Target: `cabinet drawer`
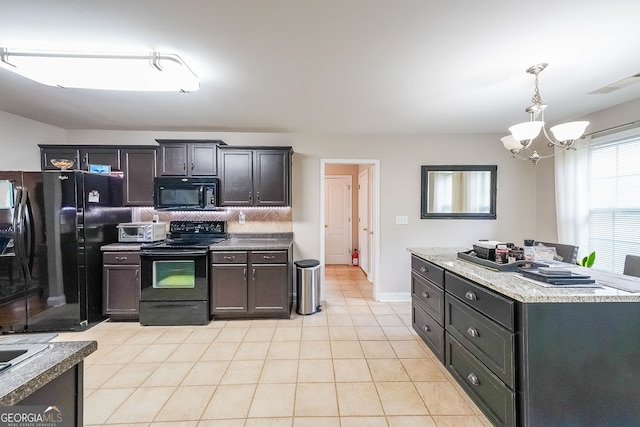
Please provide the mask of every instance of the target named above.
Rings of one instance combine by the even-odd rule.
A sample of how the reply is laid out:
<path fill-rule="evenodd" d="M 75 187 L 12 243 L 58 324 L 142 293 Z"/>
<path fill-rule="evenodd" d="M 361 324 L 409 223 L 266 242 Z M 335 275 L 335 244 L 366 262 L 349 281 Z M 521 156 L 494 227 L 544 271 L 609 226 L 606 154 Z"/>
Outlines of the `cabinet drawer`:
<path fill-rule="evenodd" d="M 493 424 L 497 426 L 516 426 L 516 404 L 515 393 L 508 388 L 497 378 L 477 359 L 463 347 L 463 345 L 447 334 L 446 339 L 446 362 L 447 368 L 456 379 L 483 411 Z"/>
<path fill-rule="evenodd" d="M 441 288 L 444 288 L 444 270 L 441 268 L 429 262 L 414 255 L 412 255 L 411 262 L 412 271 L 428 279 L 434 283 Z"/>
<path fill-rule="evenodd" d="M 512 300 L 507 299 L 492 291 L 463 278 L 457 276 L 447 271 L 445 274 L 445 284 L 447 292 L 454 295 L 467 304 L 511 330 L 514 330 L 515 304 Z"/>
<path fill-rule="evenodd" d="M 233 264 L 246 264 L 248 259 L 247 252 L 242 251 L 236 252 L 226 252 L 210 251 L 210 259 L 212 264 L 226 264 L 224 263 Z"/>
<path fill-rule="evenodd" d="M 277 263 L 287 263 L 288 259 L 287 251 L 251 251 L 250 254 L 250 260 L 252 264 Z"/>
<path fill-rule="evenodd" d="M 135 265 L 140 264 L 140 256 L 139 252 L 103 252 L 103 264 L 110 265 Z"/>
<path fill-rule="evenodd" d="M 412 326 L 441 362 L 444 363 L 444 329 L 421 307 L 419 303 L 414 300 L 412 304 Z"/>
<path fill-rule="evenodd" d="M 448 294 L 445 297 L 445 326 L 446 330 L 489 368 L 496 375 L 510 387 L 515 388 L 515 365 L 514 360 L 515 334 L 477 312 L 458 299 Z"/>
<path fill-rule="evenodd" d="M 413 298 L 419 301 L 427 312 L 429 314 L 441 325 L 443 325 L 444 309 L 444 291 L 426 279 L 412 271 L 411 276 L 411 288 Z"/>

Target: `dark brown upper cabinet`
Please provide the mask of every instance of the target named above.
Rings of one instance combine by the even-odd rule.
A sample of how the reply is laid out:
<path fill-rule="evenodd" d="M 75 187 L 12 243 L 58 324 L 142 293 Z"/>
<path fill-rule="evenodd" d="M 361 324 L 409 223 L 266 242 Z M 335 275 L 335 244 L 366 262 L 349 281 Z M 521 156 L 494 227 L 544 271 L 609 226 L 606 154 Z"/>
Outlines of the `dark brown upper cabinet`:
<path fill-rule="evenodd" d="M 90 164 L 109 165 L 112 171 L 123 171 L 123 179 L 124 201 L 125 206 L 153 206 L 153 182 L 156 175 L 156 147 L 148 145 L 137 146 L 119 145 L 100 146 L 90 145 L 44 145 L 39 145 L 41 153 L 41 170 L 52 170 L 59 169 L 51 164 L 51 159 L 65 159 L 74 161 L 73 170 L 88 170 Z"/>
<path fill-rule="evenodd" d="M 232 147 L 226 146 L 220 148 L 220 206 L 290 206 L 291 180 L 291 147 Z"/>
<path fill-rule="evenodd" d="M 157 139 L 159 146 L 157 160 L 157 164 L 158 175 L 165 176 L 218 176 L 218 147 L 226 144 L 220 140 L 175 140 Z"/>
<path fill-rule="evenodd" d="M 41 155 L 41 170 L 54 170 L 59 168 L 51 164 L 51 160 L 58 159 L 73 160 L 73 166 L 68 169 L 79 170 L 89 170 L 89 164 L 106 165 L 110 166 L 112 170 L 121 170 L 120 155 L 120 151 L 118 147 L 108 146 L 88 146 L 78 145 L 74 146 L 66 145 L 40 145 Z"/>
<path fill-rule="evenodd" d="M 153 206 L 154 179 L 156 175 L 156 147 L 124 147 L 121 151 L 121 158 L 122 170 L 124 173 L 124 203 L 128 206 Z"/>

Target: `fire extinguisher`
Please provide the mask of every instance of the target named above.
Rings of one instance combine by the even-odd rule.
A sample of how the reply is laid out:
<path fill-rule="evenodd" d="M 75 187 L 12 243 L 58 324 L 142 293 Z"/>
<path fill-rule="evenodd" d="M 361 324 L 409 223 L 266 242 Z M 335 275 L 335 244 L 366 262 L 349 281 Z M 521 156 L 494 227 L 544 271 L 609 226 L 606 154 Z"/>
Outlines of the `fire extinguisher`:
<path fill-rule="evenodd" d="M 354 266 L 358 266 L 359 264 L 359 258 L 358 251 L 359 250 L 355 249 L 351 252 L 352 256 L 352 265 Z"/>

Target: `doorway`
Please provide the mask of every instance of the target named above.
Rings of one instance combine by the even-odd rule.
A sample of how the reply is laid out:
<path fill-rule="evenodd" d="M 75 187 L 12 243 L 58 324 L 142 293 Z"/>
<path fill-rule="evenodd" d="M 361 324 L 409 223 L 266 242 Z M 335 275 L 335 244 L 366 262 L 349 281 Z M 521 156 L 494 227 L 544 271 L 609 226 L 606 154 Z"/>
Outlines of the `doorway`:
<path fill-rule="evenodd" d="M 368 281 L 372 283 L 372 292 L 374 300 L 379 300 L 377 283 L 379 276 L 379 214 L 380 210 L 379 201 L 380 186 L 379 179 L 379 160 L 359 159 L 321 159 L 321 220 L 320 224 L 322 264 L 325 268 L 329 264 L 343 264 L 344 260 L 338 263 L 327 253 L 336 242 L 330 239 L 339 240 L 328 234 L 329 222 L 334 220 L 335 210 L 330 207 L 335 204 L 336 195 L 329 195 L 327 187 L 336 183 L 333 179 L 339 176 L 350 176 L 352 181 L 351 204 L 351 219 L 350 223 L 351 237 L 350 249 L 358 251 L 358 266 L 366 275 Z M 324 286 L 321 291 L 321 299 L 324 299 Z M 351 253 L 349 253 L 349 265 L 351 262 Z"/>

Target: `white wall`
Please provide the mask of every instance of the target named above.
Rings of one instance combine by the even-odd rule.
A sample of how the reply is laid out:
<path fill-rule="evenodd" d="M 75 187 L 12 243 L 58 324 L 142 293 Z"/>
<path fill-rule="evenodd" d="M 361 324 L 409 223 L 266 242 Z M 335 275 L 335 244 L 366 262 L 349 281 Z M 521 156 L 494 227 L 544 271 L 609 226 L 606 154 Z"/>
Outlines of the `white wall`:
<path fill-rule="evenodd" d="M 30 133 L 36 122 L 28 121 L 21 125 L 27 128 L 20 132 L 21 120 L 16 120 L 14 135 L 20 136 L 21 144 L 15 148 L 14 156 L 27 156 L 24 168 L 39 169 L 39 157 L 36 144 L 40 142 L 82 144 L 155 144 L 155 138 L 200 138 L 221 139 L 230 145 L 290 145 L 294 148 L 292 181 L 293 215 L 293 226 L 295 242 L 294 259 L 319 258 L 322 229 L 320 222 L 320 159 L 367 159 L 380 161 L 381 200 L 380 219 L 380 276 L 377 283 L 382 297 L 399 296 L 409 297 L 409 283 L 410 257 L 405 248 L 415 246 L 457 246 L 468 247 L 478 239 L 498 239 L 520 243 L 525 238 L 535 235 L 536 220 L 535 199 L 536 190 L 535 169 L 521 162 L 512 160 L 499 141 L 499 135 L 489 134 L 468 135 L 384 136 L 323 135 L 311 134 L 173 132 L 99 131 L 67 130 L 65 142 L 63 130 L 58 131 L 60 140 L 55 140 L 53 130 L 48 141 Z M 420 220 L 420 166 L 428 164 L 498 164 L 498 189 L 497 220 Z M 408 215 L 409 225 L 395 225 L 395 215 Z M 0 157 L 0 170 L 15 169 L 11 161 Z M 32 139 L 31 145 L 24 143 Z"/>
<path fill-rule="evenodd" d="M 39 150 L 38 144 L 45 143 L 43 144 L 66 143 L 66 130 L 38 122 L 8 113 L 0 111 L 0 170 L 17 170 L 40 171 Z"/>
<path fill-rule="evenodd" d="M 522 162 L 513 161 L 503 148 L 497 135 L 364 136 L 304 134 L 173 132 L 90 131 L 69 130 L 68 143 L 129 144 L 153 144 L 155 138 L 202 138 L 221 139 L 230 145 L 292 145 L 294 150 L 292 183 L 293 213 L 293 227 L 295 239 L 295 258 L 320 258 L 320 241 L 322 234 L 320 219 L 320 159 L 380 159 L 381 201 L 380 219 L 381 259 L 379 287 L 381 295 L 409 295 L 409 274 L 410 258 L 406 248 L 413 246 L 469 246 L 480 238 L 506 240 L 518 243 L 535 235 L 535 168 L 523 166 Z M 420 220 L 420 166 L 426 164 L 498 164 L 498 220 Z M 409 225 L 395 225 L 395 215 L 409 215 Z"/>

